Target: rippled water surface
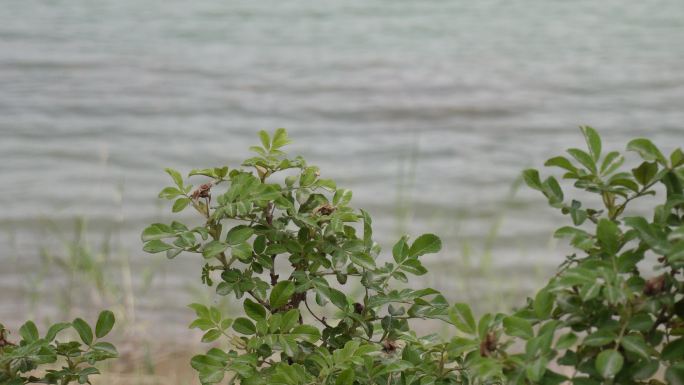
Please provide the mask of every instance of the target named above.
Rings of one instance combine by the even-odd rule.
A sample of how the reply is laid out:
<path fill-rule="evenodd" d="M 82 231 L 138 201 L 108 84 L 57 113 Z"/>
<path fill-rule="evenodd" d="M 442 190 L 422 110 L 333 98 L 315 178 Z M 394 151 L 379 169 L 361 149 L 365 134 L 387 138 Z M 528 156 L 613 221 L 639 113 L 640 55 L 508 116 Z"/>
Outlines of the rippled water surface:
<path fill-rule="evenodd" d="M 598 128 L 611 148 L 620 149 L 632 136 L 648 136 L 668 150 L 684 143 L 684 4 L 679 0 L 617 1 L 458 1 L 418 0 L 396 1 L 116 1 L 112 2 L 7 0 L 0 11 L 0 291 L 11 293 L 36 271 L 40 246 L 54 243 L 54 230 L 46 230 L 48 219 L 59 229 L 69 228 L 75 216 L 88 218 L 93 239 L 114 231 L 113 243 L 130 256 L 134 271 L 149 265 L 150 257 L 139 252 L 138 232 L 150 221 L 170 218 L 155 195 L 168 180 L 161 170 L 168 166 L 180 169 L 228 164 L 234 166 L 248 154 L 245 149 L 256 141 L 256 130 L 287 127 L 296 143 L 290 149 L 322 167 L 323 174 L 354 190 L 354 202 L 374 214 L 379 240 L 387 246 L 402 231 L 439 233 L 446 242 L 436 266 L 478 265 L 482 257 L 506 278 L 495 283 L 498 291 L 516 288 L 526 293 L 538 266 L 544 271 L 561 261 L 563 253 L 548 246 L 549 234 L 562 219 L 544 207 L 542 198 L 523 189 L 512 199 L 507 198 L 520 169 L 539 164 L 565 147 L 583 145 L 576 126 L 588 123 Z M 143 307 L 170 297 L 165 290 L 185 291 L 186 269 L 196 266 L 190 259 L 160 268 L 164 290 L 140 299 Z M 448 290 L 452 299 L 459 296 L 456 271 L 441 268 L 431 283 Z M 0 318 L 11 317 L 22 302 L 2 298 Z M 480 250 L 497 222 L 500 226 L 491 254 Z"/>

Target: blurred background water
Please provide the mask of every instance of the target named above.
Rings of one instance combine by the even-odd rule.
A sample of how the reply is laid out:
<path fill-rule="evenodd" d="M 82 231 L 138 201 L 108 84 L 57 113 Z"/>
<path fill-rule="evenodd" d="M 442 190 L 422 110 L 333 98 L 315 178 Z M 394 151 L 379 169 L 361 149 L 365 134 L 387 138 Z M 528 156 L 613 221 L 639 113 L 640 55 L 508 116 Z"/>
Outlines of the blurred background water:
<path fill-rule="evenodd" d="M 75 218 L 86 218 L 86 234 L 104 269 L 110 269 L 109 256 L 127 257 L 115 267 L 123 272 L 111 286 L 141 288 L 150 280 L 156 283 L 144 294 L 133 295 L 139 319 L 165 319 L 168 330 L 180 330 L 190 315 L 178 310 L 194 296 L 192 285 L 199 285 L 199 263 L 187 256 L 168 264 L 140 251 L 139 233 L 148 222 L 169 220 L 169 208 L 155 196 L 168 182 L 163 167 L 181 169 L 236 164 L 246 157 L 259 129 L 287 128 L 295 142 L 288 150 L 321 167 L 323 175 L 354 191 L 354 203 L 374 215 L 378 241 L 387 247 L 402 233 L 434 232 L 442 236 L 446 247 L 431 263 L 435 270 L 426 283 L 442 288 L 452 300 L 488 298 L 481 307 L 488 309 L 520 303 L 563 258 L 563 252 L 550 242 L 550 233 L 565 219 L 545 206 L 544 198 L 523 188 L 514 195 L 511 190 L 520 171 L 583 141 L 577 126 L 590 123 L 603 134 L 606 148 L 621 149 L 630 137 L 647 136 L 667 149 L 684 144 L 684 6 L 681 0 L 473 1 L 411 0 L 323 1 L 67 1 L 4 0 L 0 9 L 0 289 L 0 319 L 12 323 L 30 313 L 46 316 L 58 303 L 38 304 L 25 298 L 48 292 L 62 296 L 65 277 L 57 271 L 42 269 L 49 256 L 73 254 Z M 80 257 L 72 261 L 86 270 L 93 268 Z"/>

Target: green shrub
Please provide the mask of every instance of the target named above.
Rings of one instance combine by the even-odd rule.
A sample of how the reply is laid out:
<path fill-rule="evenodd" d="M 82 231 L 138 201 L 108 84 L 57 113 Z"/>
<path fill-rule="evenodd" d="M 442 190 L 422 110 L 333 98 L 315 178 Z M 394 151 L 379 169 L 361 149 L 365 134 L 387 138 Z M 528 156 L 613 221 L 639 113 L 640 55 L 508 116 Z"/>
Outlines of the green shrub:
<path fill-rule="evenodd" d="M 517 384 L 556 384 L 645 383 L 663 375 L 672 384 L 684 383 L 683 288 L 680 272 L 684 264 L 684 192 L 684 154 L 678 149 L 667 160 L 650 141 L 638 138 L 627 146 L 645 160 L 630 172 L 622 171 L 623 156 L 613 151 L 602 156 L 601 141 L 594 129 L 583 127 L 589 150 L 568 149 L 573 160 L 557 156 L 546 163 L 567 170 L 563 177 L 574 182 L 575 187 L 600 196 L 601 207 L 590 207 L 574 199 L 567 203 L 559 183 L 553 176 L 542 181 L 535 169 L 523 172 L 526 183 L 546 196 L 551 206 L 570 216 L 574 225 L 558 229 L 556 236 L 569 238 L 577 252 L 568 257 L 549 284 L 513 314 L 486 314 L 476 320 L 467 304 L 451 305 L 437 290 L 405 288 L 410 276 L 427 274 L 421 257 L 441 250 L 440 238 L 428 233 L 412 240 L 404 236 L 394 245 L 390 262 L 378 260 L 380 249 L 373 241 L 371 219 L 367 212 L 350 208 L 351 191 L 338 188 L 332 180 L 320 178 L 319 169 L 299 157 L 291 159 L 280 149 L 289 142 L 285 129 L 279 129 L 272 136 L 260 131 L 261 146 L 250 147 L 258 155 L 243 162 L 246 170 L 223 167 L 190 171 L 189 176 L 201 175 L 209 180 L 193 189 L 176 170 L 166 169 L 175 184 L 162 190 L 159 197 L 173 200 L 173 213 L 192 207 L 203 219 L 197 227 L 176 222 L 152 224 L 143 231 L 144 250 L 152 253 L 165 252 L 169 259 L 185 252 L 197 254 L 203 264 L 201 280 L 221 295 L 229 295 L 242 302 L 244 314 L 234 319 L 225 317 L 217 308 L 192 303 L 197 319 L 189 326 L 203 330 L 203 343 L 223 339 L 229 350 L 214 348 L 191 359 L 203 385 L 223 382 L 247 384 L 400 384 L 404 385 L 512 383 Z M 652 195 L 661 184 L 665 190 L 665 200 L 655 208 L 652 220 L 637 216 L 623 217 L 633 201 Z M 437 319 L 453 326 L 456 337 L 446 340 L 435 335 L 420 336 L 413 329 L 410 320 Z M 362 288 L 356 296 L 353 287 Z"/>
<path fill-rule="evenodd" d="M 81 384 L 90 383 L 89 376 L 100 373 L 93 365 L 98 362 L 119 356 L 116 349 L 110 342 L 98 341 L 111 331 L 115 321 L 113 313 L 109 311 L 103 311 L 98 318 L 94 332 L 87 322 L 79 318 L 70 323 L 57 323 L 50 326 L 44 337 L 40 337 L 39 332 L 34 322 L 28 321 L 19 330 L 21 339 L 16 345 L 8 340 L 7 330 L 0 324 L 0 384 L 15 385 L 38 383 L 65 385 L 74 382 Z M 56 339 L 59 334 L 65 330 L 71 328 L 75 330 L 83 343 L 76 341 L 69 341 L 61 342 Z"/>

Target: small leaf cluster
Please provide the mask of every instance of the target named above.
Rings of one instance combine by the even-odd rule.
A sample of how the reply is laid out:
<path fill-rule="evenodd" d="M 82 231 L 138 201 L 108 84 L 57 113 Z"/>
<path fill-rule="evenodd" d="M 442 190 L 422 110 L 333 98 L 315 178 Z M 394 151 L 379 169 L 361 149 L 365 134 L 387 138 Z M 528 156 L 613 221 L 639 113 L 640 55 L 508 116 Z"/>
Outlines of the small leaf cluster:
<path fill-rule="evenodd" d="M 63 385 L 71 383 L 90 384 L 90 376 L 99 374 L 99 370 L 94 366 L 97 362 L 118 357 L 118 352 L 113 344 L 99 340 L 104 337 L 112 330 L 115 322 L 114 314 L 110 311 L 102 311 L 99 316 L 94 329 L 83 319 L 77 318 L 70 323 L 57 323 L 50 326 L 45 335 L 41 337 L 38 329 L 33 321 L 28 321 L 19 329 L 20 341 L 16 344 L 9 341 L 8 331 L 0 324 L 0 384 L 15 385 L 34 383 L 57 384 Z M 59 340 L 58 336 L 68 329 L 72 329 L 80 336 L 80 341 L 74 340 Z"/>
<path fill-rule="evenodd" d="M 405 285 L 413 277 L 427 274 L 423 256 L 441 251 L 441 241 L 434 234 L 400 238 L 391 251 L 391 258 L 380 258 L 380 247 L 374 241 L 370 214 L 350 206 L 353 193 L 320 176 L 320 170 L 300 157 L 290 159 L 281 149 L 290 141 L 285 130 L 279 129 L 272 136 L 263 131 L 258 134 L 262 145 L 251 148 L 257 155 L 244 161 L 239 169 L 220 167 L 191 171 L 188 176 L 205 178 L 194 188 L 176 170 L 166 169 L 175 184 L 162 190 L 160 197 L 174 201 L 172 212 L 193 208 L 201 220 L 192 227 L 179 222 L 152 224 L 143 231 L 144 250 L 174 258 L 183 253 L 193 255 L 202 266 L 200 280 L 220 295 L 233 297 L 244 311 L 237 319 L 226 318 L 217 308 L 192 303 L 197 319 L 189 326 L 203 330 L 202 341 L 221 345 L 191 359 L 202 383 L 305 385 L 309 384 L 361 385 L 370 384 L 425 385 L 464 384 L 631 384 L 684 383 L 684 285 L 681 276 L 684 265 L 684 154 L 678 148 L 667 158 L 650 140 L 636 139 L 626 146 L 642 158 L 636 167 L 623 171 L 625 157 L 617 151 L 603 153 L 601 137 L 592 127 L 582 127 L 588 149 L 568 149 L 568 155 L 551 158 L 546 164 L 564 169 L 563 177 L 586 194 L 597 194 L 599 205 L 566 198 L 560 183 L 553 175 L 543 180 L 535 169 L 523 172 L 525 183 L 545 196 L 550 205 L 571 218 L 572 224 L 556 231 L 555 236 L 568 239 L 578 251 L 567 257 L 548 284 L 513 314 L 485 314 L 476 319 L 467 303 L 449 304 L 441 293 L 431 288 L 414 289 Z M 418 335 L 411 321 L 433 319 L 449 324 L 455 336 L 446 340 L 433 334 Z M 665 195 L 649 217 L 629 215 L 631 203 L 659 192 Z"/>

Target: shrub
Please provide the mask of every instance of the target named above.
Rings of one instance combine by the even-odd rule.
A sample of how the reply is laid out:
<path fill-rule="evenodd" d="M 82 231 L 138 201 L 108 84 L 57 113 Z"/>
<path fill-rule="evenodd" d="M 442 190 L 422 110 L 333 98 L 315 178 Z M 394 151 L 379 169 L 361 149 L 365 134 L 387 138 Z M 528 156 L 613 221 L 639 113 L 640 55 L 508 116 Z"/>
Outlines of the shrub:
<path fill-rule="evenodd" d="M 113 313 L 109 311 L 103 311 L 98 317 L 94 334 L 90 325 L 85 321 L 79 318 L 70 323 L 57 323 L 50 326 L 45 336 L 41 338 L 34 322 L 28 320 L 19 330 L 21 339 L 16 345 L 8 340 L 8 331 L 0 324 L 0 384 L 15 385 L 38 383 L 66 385 L 76 381 L 80 384 L 90 383 L 90 376 L 100 373 L 93 365 L 98 362 L 119 356 L 116 349 L 110 342 L 98 341 L 111 331 L 115 321 Z M 83 343 L 76 341 L 59 342 L 56 338 L 60 333 L 71 328 L 75 330 Z M 57 370 L 57 363 L 63 366 Z"/>
<path fill-rule="evenodd" d="M 153 253 L 164 252 L 171 259 L 186 251 L 202 257 L 201 282 L 242 302 L 243 315 L 229 319 L 215 307 L 191 304 L 198 318 L 189 326 L 203 330 L 203 343 L 222 339 L 230 346 L 227 351 L 215 347 L 191 360 L 203 384 L 220 383 L 228 373 L 230 384 L 400 384 L 404 385 L 509 383 L 520 384 L 558 384 L 643 383 L 654 380 L 660 368 L 670 383 L 684 383 L 683 284 L 678 275 L 684 264 L 684 195 L 682 191 L 684 154 L 678 149 L 667 159 L 649 140 L 636 139 L 627 146 L 645 160 L 630 172 L 622 171 L 623 157 L 615 151 L 602 156 L 601 141 L 594 129 L 582 127 L 589 150 L 569 149 L 572 159 L 552 157 L 546 164 L 567 170 L 563 176 L 580 189 L 600 196 L 603 207 L 589 207 L 574 199 L 567 203 L 558 181 L 552 176 L 542 181 L 537 170 L 526 170 L 523 177 L 529 186 L 544 193 L 551 206 L 570 216 L 574 225 L 559 229 L 555 236 L 568 238 L 578 252 L 568 256 L 551 282 L 514 314 L 486 314 L 476 320 L 467 304 L 450 305 L 438 291 L 430 288 L 415 289 L 404 287 L 410 277 L 428 273 L 421 260 L 424 255 L 441 251 L 440 238 L 428 233 L 411 240 L 404 235 L 393 247 L 391 262 L 379 261 L 380 248 L 373 240 L 370 214 L 349 206 L 353 193 L 320 176 L 319 170 L 300 157 L 288 158 L 281 148 L 290 142 L 283 128 L 272 135 L 260 131 L 261 146 L 250 147 L 257 155 L 241 163 L 247 170 L 222 167 L 190 171 L 189 175 L 209 178 L 196 188 L 188 184 L 177 170 L 166 169 L 175 184 L 162 190 L 159 197 L 173 200 L 173 213 L 192 207 L 202 218 L 202 223 L 193 227 L 177 222 L 152 224 L 143 231 L 144 250 Z M 665 186 L 665 200 L 655 208 L 652 221 L 640 216 L 623 217 L 632 202 L 653 194 L 657 185 Z M 455 337 L 446 340 L 435 335 L 418 336 L 409 320 L 437 319 L 453 326 Z M 643 265 L 657 269 L 653 278 Z M 353 287 L 362 289 L 354 296 Z"/>

